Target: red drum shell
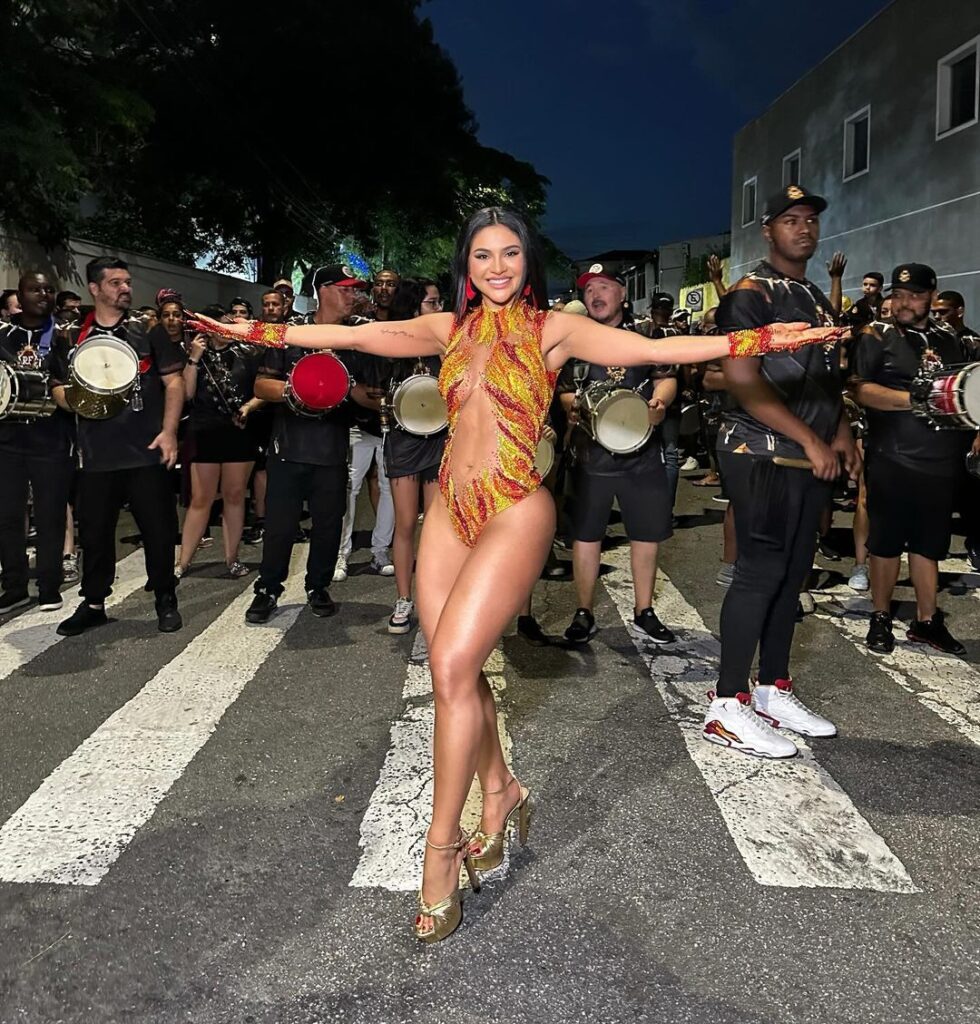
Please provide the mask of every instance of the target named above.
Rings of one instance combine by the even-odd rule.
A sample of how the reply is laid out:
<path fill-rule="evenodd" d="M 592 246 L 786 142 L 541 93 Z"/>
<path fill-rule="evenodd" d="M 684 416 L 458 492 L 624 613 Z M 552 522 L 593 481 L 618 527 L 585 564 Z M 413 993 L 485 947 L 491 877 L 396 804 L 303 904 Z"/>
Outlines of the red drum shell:
<path fill-rule="evenodd" d="M 339 406 L 347 397 L 351 388 L 351 379 L 347 369 L 337 357 L 327 352 L 317 352 L 301 357 L 290 371 L 287 393 L 304 410 L 314 413 L 327 412 Z"/>

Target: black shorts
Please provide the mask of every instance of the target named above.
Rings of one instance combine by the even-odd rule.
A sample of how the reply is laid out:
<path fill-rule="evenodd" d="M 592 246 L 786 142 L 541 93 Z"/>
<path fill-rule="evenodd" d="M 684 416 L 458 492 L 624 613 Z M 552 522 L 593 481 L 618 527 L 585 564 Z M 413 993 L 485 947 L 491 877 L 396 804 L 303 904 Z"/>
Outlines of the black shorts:
<path fill-rule="evenodd" d="M 951 523 L 957 482 L 944 476 L 922 473 L 875 455 L 866 464 L 867 503 L 870 522 L 868 549 L 872 555 L 883 558 L 899 557 L 904 550 L 938 562 L 947 556 L 951 537 Z"/>
<path fill-rule="evenodd" d="M 614 500 L 618 503 L 627 537 L 632 541 L 652 543 L 665 540 L 672 535 L 672 499 L 663 462 L 657 457 L 641 472 L 632 471 L 621 475 L 592 475 L 580 469 L 575 475 L 573 508 L 572 541 L 599 542 L 604 538 Z"/>
<path fill-rule="evenodd" d="M 229 424 L 192 431 L 193 450 L 192 463 L 254 462 L 258 451 L 254 438 L 247 430 L 239 428 Z"/>

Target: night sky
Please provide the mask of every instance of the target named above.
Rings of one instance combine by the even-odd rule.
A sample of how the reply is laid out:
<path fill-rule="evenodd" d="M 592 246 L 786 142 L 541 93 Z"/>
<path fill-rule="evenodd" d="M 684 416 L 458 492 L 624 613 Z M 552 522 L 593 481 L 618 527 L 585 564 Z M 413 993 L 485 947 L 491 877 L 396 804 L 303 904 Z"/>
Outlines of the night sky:
<path fill-rule="evenodd" d="M 570 0 L 497 0 L 491 3 L 428 0 L 420 11 L 432 21 L 437 41 L 448 51 L 462 76 L 465 99 L 479 122 L 479 140 L 529 161 L 551 181 L 546 231 L 573 258 L 613 248 L 650 248 L 669 241 L 728 229 L 730 217 L 731 141 L 737 129 L 763 112 L 788 87 L 886 5 L 885 0 L 824 0 L 820 3 L 790 4 L 759 0 L 605 0 L 599 4 Z"/>

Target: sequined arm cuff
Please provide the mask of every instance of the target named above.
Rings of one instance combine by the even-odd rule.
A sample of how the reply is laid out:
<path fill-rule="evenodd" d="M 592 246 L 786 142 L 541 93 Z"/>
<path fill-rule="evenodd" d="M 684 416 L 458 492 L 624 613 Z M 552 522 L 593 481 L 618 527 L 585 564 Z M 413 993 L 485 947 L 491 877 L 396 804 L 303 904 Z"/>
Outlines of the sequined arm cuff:
<path fill-rule="evenodd" d="M 732 358 L 743 358 L 759 356 L 772 351 L 773 332 L 771 326 L 764 326 L 759 328 L 735 331 L 728 334 L 729 346 L 729 353 Z"/>

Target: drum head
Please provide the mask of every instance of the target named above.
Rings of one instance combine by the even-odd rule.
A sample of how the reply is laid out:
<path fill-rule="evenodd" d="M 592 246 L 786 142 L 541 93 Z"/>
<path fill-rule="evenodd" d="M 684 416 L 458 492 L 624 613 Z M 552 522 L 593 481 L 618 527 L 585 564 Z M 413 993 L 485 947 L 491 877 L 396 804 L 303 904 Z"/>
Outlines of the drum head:
<path fill-rule="evenodd" d="M 86 389 L 101 394 L 116 394 L 130 387 L 138 377 L 139 365 L 137 355 L 127 343 L 108 335 L 89 337 L 72 352 L 71 371 L 76 381 Z"/>
<path fill-rule="evenodd" d="M 550 472 L 554 462 L 555 454 L 554 444 L 542 436 L 537 446 L 534 462 L 534 467 L 543 481 Z"/>
<path fill-rule="evenodd" d="M 962 372 L 962 391 L 961 402 L 964 412 L 974 427 L 980 427 L 980 362 L 965 368 Z"/>
<path fill-rule="evenodd" d="M 446 404 L 439 391 L 437 377 L 419 374 L 408 378 L 396 387 L 392 400 L 392 408 L 397 421 L 406 431 L 419 436 L 430 436 L 444 429 L 448 421 L 448 414 Z"/>
<path fill-rule="evenodd" d="M 13 396 L 12 375 L 10 368 L 6 363 L 0 363 L 0 416 L 4 415 L 10 405 Z"/>
<path fill-rule="evenodd" d="M 596 406 L 593 427 L 596 440 L 610 452 L 618 454 L 632 453 L 642 447 L 652 432 L 646 401 L 637 393 L 627 390 L 619 390 L 605 397 Z"/>
<path fill-rule="evenodd" d="M 304 406 L 312 410 L 323 412 L 330 410 L 341 404 L 349 393 L 351 382 L 347 369 L 333 354 L 321 352 L 304 356 L 297 361 L 290 374 L 290 384 L 293 395 Z"/>

